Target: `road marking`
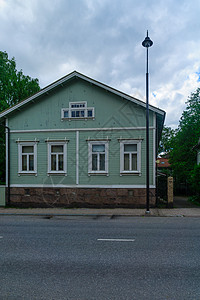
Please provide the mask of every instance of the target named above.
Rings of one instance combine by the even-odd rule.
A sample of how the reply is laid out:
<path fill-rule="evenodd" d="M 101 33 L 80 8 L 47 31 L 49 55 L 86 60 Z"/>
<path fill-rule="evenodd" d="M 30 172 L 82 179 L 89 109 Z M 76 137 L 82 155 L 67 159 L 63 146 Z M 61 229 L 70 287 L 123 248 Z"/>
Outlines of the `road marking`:
<path fill-rule="evenodd" d="M 4 237 L 2 236 L 0 236 L 0 239 Z"/>
<path fill-rule="evenodd" d="M 133 242 L 136 240 L 134 239 L 96 239 L 99 241 L 104 241 L 119 242 Z"/>

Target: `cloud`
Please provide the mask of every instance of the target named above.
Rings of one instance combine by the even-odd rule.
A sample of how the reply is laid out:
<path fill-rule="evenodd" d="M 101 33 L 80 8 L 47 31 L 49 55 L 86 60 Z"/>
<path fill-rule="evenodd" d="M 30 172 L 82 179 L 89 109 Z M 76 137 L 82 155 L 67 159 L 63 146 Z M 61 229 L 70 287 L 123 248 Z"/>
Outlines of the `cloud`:
<path fill-rule="evenodd" d="M 188 1 L 182 0 L 181 5 L 179 1 L 165 0 L 146 0 L 142 1 L 138 0 L 58 0 L 47 1 L 31 0 L 22 1 L 18 0 L 0 0 L 0 23 L 1 29 L 0 41 L 2 49 L 8 52 L 9 56 L 16 58 L 18 69 L 22 69 L 26 75 L 39 78 L 42 87 L 74 70 L 81 72 L 111 86 L 145 101 L 145 85 L 146 51 L 141 44 L 146 34 L 146 30 L 149 29 L 149 35 L 155 44 L 149 50 L 150 90 L 150 103 L 167 111 L 166 124 L 173 127 L 177 126 L 188 96 L 198 87 L 200 66 L 199 57 L 200 40 L 198 39 L 200 22 L 199 16 L 200 10 L 200 2 L 196 0 Z"/>
<path fill-rule="evenodd" d="M 199 85 L 199 75 L 195 72 L 190 72 L 190 70 L 183 70 L 182 74 L 174 75 L 172 79 L 173 79 L 171 83 L 162 86 L 152 93 L 154 96 L 152 104 L 156 106 L 159 104 L 164 107 L 168 114 L 168 124 L 173 128 L 177 127 L 177 120 L 179 120 L 182 113 L 186 106 L 186 102 L 189 95 L 190 96 L 191 92 L 197 89 Z M 181 79 L 181 84 L 180 82 Z"/>

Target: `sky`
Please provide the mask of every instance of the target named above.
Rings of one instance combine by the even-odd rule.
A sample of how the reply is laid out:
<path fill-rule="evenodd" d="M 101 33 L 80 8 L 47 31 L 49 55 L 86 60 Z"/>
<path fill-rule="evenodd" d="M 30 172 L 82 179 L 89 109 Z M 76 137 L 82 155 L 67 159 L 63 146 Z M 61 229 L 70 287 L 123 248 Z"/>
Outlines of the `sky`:
<path fill-rule="evenodd" d="M 38 78 L 41 88 L 68 74 L 75 70 L 81 73 L 130 95 L 145 101 L 146 48 L 141 46 L 148 30 L 150 37 L 154 44 L 149 50 L 149 76 L 150 80 L 149 91 L 149 103 L 166 111 L 165 125 L 177 129 L 181 115 L 186 106 L 187 99 L 200 85 L 200 0 L 88 0 L 0 0 L 0 51 L 6 51 L 10 58 L 15 57 L 18 70 L 22 69 L 23 73 L 33 78 Z"/>

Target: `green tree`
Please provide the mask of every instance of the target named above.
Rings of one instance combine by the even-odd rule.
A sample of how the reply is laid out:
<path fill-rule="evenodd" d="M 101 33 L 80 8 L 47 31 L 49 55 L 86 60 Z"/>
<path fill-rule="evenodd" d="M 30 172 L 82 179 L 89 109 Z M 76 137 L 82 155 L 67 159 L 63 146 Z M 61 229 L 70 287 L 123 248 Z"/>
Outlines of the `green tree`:
<path fill-rule="evenodd" d="M 164 126 L 163 128 L 161 140 L 159 145 L 158 154 L 162 155 L 163 154 L 165 155 L 170 153 L 170 152 L 172 148 L 172 141 L 176 133 L 176 130 L 175 130 L 170 127 Z"/>
<path fill-rule="evenodd" d="M 191 176 L 191 173 L 196 163 L 196 152 L 193 148 L 195 144 L 197 144 L 198 140 L 200 136 L 200 87 L 195 92 L 191 94 L 186 103 L 187 104 L 186 108 L 183 112 L 180 120 L 178 129 L 175 136 L 173 137 L 171 142 L 172 148 L 170 155 L 171 159 L 170 159 L 175 177 L 178 178 L 179 181 L 188 182 Z"/>
<path fill-rule="evenodd" d="M 0 112 L 19 102 L 32 95 L 40 90 L 39 83 L 38 79 L 33 79 L 30 77 L 23 74 L 22 70 L 18 71 L 17 72 L 15 58 L 9 59 L 8 54 L 5 52 L 0 51 Z M 5 131 L 4 127 L 0 126 L 0 182 L 5 182 Z"/>
<path fill-rule="evenodd" d="M 8 59 L 8 53 L 0 51 L 0 100 L 1 98 L 0 105 L 0 111 L 1 111 L 9 107 L 30 96 L 40 90 L 39 83 L 38 79 L 33 79 L 30 77 L 23 74 L 22 70 L 18 71 L 17 72 L 15 58 Z"/>

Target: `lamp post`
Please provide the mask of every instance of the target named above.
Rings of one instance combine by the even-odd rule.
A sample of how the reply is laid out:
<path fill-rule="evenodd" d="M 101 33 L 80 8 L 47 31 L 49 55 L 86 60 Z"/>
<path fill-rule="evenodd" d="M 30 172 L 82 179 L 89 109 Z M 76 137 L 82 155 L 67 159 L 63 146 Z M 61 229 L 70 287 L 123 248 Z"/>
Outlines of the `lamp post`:
<path fill-rule="evenodd" d="M 145 39 L 142 43 L 142 46 L 146 48 L 147 49 L 146 68 L 146 213 L 148 214 L 150 213 L 149 206 L 149 81 L 148 62 L 148 48 L 152 46 L 154 44 L 148 36 L 148 29 L 147 31 L 147 35 Z"/>

